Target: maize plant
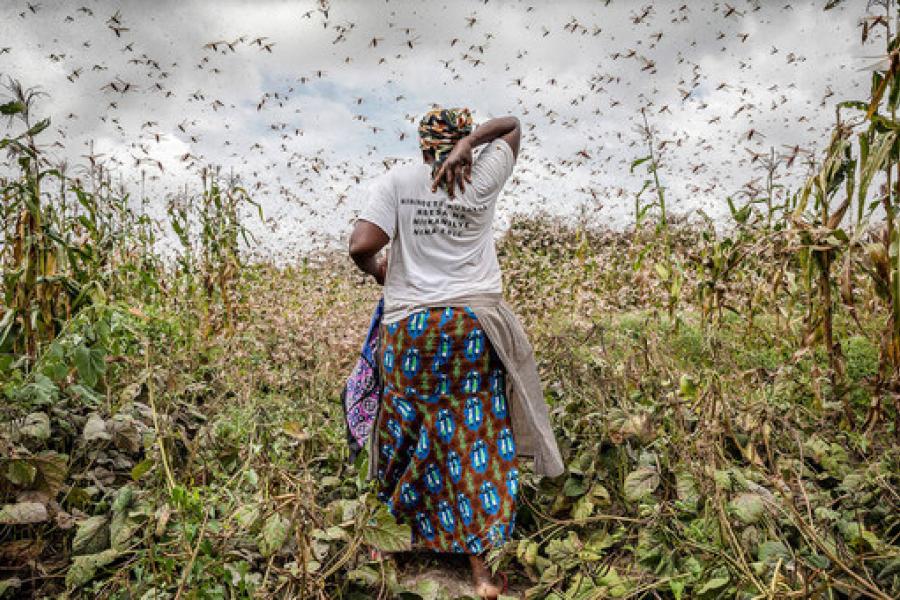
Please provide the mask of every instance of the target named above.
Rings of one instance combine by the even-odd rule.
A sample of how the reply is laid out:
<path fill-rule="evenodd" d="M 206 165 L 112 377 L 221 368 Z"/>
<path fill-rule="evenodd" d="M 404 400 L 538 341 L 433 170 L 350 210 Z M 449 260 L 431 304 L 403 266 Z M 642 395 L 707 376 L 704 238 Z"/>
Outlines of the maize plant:
<path fill-rule="evenodd" d="M 233 325 L 234 309 L 231 293 L 234 279 L 241 267 L 240 250 L 241 242 L 248 244 L 256 240 L 241 219 L 241 213 L 246 205 L 255 207 L 262 220 L 261 206 L 253 200 L 235 177 L 229 177 L 223 189 L 219 182 L 219 169 L 204 168 L 201 172 L 202 192 L 197 202 L 185 192 L 184 196 L 169 202 L 170 225 L 180 241 L 183 250 L 178 259 L 179 268 L 189 296 L 193 297 L 198 285 L 202 290 L 202 308 L 204 336 L 208 336 L 214 328 L 211 315 L 211 306 L 217 299 L 221 300 L 226 330 L 231 331 Z"/>
<path fill-rule="evenodd" d="M 23 132 L 2 138 L 0 145 L 19 166 L 19 177 L 1 182 L 0 191 L 3 200 L 0 215 L 0 264 L 2 268 L 4 294 L 0 314 L 0 351 L 22 356 L 26 362 L 33 362 L 42 347 L 53 340 L 66 322 L 80 310 L 105 298 L 119 273 L 137 272 L 142 283 L 154 280 L 159 264 L 148 250 L 154 241 L 150 219 L 136 216 L 129 206 L 124 190 L 114 190 L 109 175 L 93 155 L 89 171 L 92 191 L 84 190 L 79 179 L 69 177 L 65 163 L 54 167 L 44 158 L 35 138 L 50 125 L 49 118 L 32 123 L 33 104 L 42 94 L 12 81 L 7 86 L 13 99 L 0 105 L 0 112 L 25 126 Z M 58 187 L 48 183 L 55 177 Z"/>
<path fill-rule="evenodd" d="M 24 125 L 24 132 L 0 139 L 0 150 L 5 149 L 10 157 L 16 159 L 20 172 L 19 178 L 6 182 L 2 189 L 3 211 L 1 256 L 4 293 L 3 311 L 0 315 L 0 348 L 9 348 L 33 362 L 41 344 L 52 340 L 63 323 L 71 314 L 80 286 L 63 272 L 67 248 L 58 228 L 60 217 L 53 206 L 45 203 L 41 193 L 43 179 L 56 173 L 52 170 L 44 170 L 34 138 L 49 126 L 49 118 L 32 123 L 31 112 L 34 101 L 42 94 L 32 89 L 24 89 L 15 81 L 7 86 L 14 98 L 0 106 L 0 113 Z"/>
<path fill-rule="evenodd" d="M 655 234 L 662 237 L 662 251 L 661 260 L 654 265 L 657 276 L 667 289 L 667 312 L 670 319 L 674 319 L 676 308 L 680 298 L 685 275 L 683 266 L 674 259 L 665 196 L 665 190 L 660 181 L 658 172 L 660 165 L 656 150 L 654 132 L 646 118 L 646 110 L 642 108 L 643 126 L 638 128 L 639 133 L 645 138 L 649 154 L 633 161 L 630 168 L 632 173 L 637 166 L 646 163 L 647 172 L 652 178 L 645 179 L 642 187 L 635 197 L 635 228 L 639 229 L 644 216 L 648 210 L 655 207 L 659 212 Z M 656 200 L 641 206 L 639 197 L 652 185 L 656 193 Z M 634 265 L 635 271 L 641 267 L 647 249 L 640 253 Z"/>
<path fill-rule="evenodd" d="M 887 30 L 887 51 L 879 63 L 873 66 L 869 100 L 843 102 L 838 105 L 838 111 L 842 108 L 858 109 L 864 113 L 860 124 L 867 127 L 857 135 L 859 151 L 858 176 L 852 168 L 847 173 L 847 198 L 840 207 L 846 211 L 846 204 L 855 199 L 857 227 L 852 239 L 854 243 L 865 243 L 865 254 L 857 265 L 869 276 L 876 294 L 888 309 L 888 316 L 881 342 L 879 384 L 896 392 L 900 387 L 900 253 L 897 248 L 900 243 L 897 206 L 900 195 L 900 127 L 896 112 L 900 96 L 900 35 L 891 35 L 891 12 L 895 11 L 900 18 L 900 9 L 888 1 L 885 5 L 887 13 L 885 17 L 868 17 L 863 20 L 863 42 L 875 27 L 882 26 Z M 886 182 L 873 201 L 869 197 L 869 189 L 877 174 L 883 174 Z M 880 395 L 876 396 L 868 418 L 870 428 L 881 416 Z M 879 208 L 883 211 L 883 221 L 873 234 L 866 226 Z M 848 259 L 841 286 L 845 296 L 848 292 L 850 264 Z M 830 157 L 839 150 L 833 148 Z"/>

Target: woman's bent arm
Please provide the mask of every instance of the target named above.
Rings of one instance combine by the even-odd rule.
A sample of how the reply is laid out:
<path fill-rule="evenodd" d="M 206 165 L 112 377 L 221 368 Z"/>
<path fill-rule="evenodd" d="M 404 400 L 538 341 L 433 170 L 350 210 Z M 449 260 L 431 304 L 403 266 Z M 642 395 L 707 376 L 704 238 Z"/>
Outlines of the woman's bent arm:
<path fill-rule="evenodd" d="M 436 174 L 432 182 L 432 192 L 436 191 L 439 182 L 443 179 L 447 182 L 448 193 L 452 199 L 455 184 L 459 184 L 461 190 L 464 190 L 464 181 L 471 183 L 471 172 L 473 164 L 472 152 L 473 148 L 482 144 L 491 142 L 498 138 L 504 139 L 511 148 L 515 161 L 519 151 L 521 135 L 521 126 L 518 118 L 513 116 L 506 116 L 492 119 L 484 123 L 473 132 L 459 140 L 455 145 Z"/>
<path fill-rule="evenodd" d="M 360 219 L 356 223 L 349 242 L 349 254 L 358 267 L 365 272 L 373 276 L 379 284 L 383 286 L 386 273 L 386 260 L 378 261 L 377 255 L 390 239 L 381 228 L 370 222 Z"/>

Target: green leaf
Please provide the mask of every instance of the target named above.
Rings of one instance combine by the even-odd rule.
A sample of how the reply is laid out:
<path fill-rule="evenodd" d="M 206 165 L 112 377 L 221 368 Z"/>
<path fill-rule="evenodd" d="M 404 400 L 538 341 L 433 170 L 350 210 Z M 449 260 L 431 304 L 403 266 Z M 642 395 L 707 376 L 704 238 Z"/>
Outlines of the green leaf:
<path fill-rule="evenodd" d="M 687 398 L 692 399 L 696 398 L 697 394 L 697 385 L 688 374 L 682 374 L 679 381 L 679 391 L 681 395 Z"/>
<path fill-rule="evenodd" d="M 234 512 L 232 516 L 242 529 L 248 529 L 252 528 L 259 518 L 260 512 L 258 505 L 254 504 L 245 504 L 241 506 Z"/>
<path fill-rule="evenodd" d="M 99 349 L 91 349 L 83 344 L 81 344 L 75 348 L 73 357 L 80 379 L 86 386 L 91 387 L 95 386 L 99 378 L 105 371 L 105 367 L 104 352 Z"/>
<path fill-rule="evenodd" d="M 16 394 L 18 398 L 26 402 L 31 402 L 38 405 L 48 405 L 54 403 L 58 394 L 58 388 L 52 380 L 42 373 L 36 373 L 33 382 L 21 388 Z"/>
<path fill-rule="evenodd" d="M 78 528 L 72 542 L 72 552 L 75 555 L 88 554 L 94 554 L 105 550 L 109 547 L 110 537 L 109 522 L 107 516 L 103 515 L 90 517 L 79 524 Z"/>
<path fill-rule="evenodd" d="M 708 581 L 698 589 L 695 591 L 696 596 L 700 596 L 712 591 L 719 590 L 728 584 L 730 580 L 728 577 L 714 577 Z"/>
<path fill-rule="evenodd" d="M 587 484 L 580 477 L 574 476 L 567 477 L 567 479 L 563 487 L 563 492 L 566 497 L 576 497 L 584 495 L 587 490 Z"/>
<path fill-rule="evenodd" d="M 19 428 L 19 432 L 24 436 L 36 439 L 41 441 L 45 441 L 50 438 L 51 430 L 49 417 L 46 413 L 40 412 L 35 412 L 26 416 L 24 424 Z"/>
<path fill-rule="evenodd" d="M 804 553 L 804 558 L 812 565 L 817 568 L 822 569 L 829 569 L 831 562 L 827 557 L 818 554 L 806 552 L 808 553 Z"/>
<path fill-rule="evenodd" d="M 131 472 L 131 476 L 134 481 L 138 481 L 153 467 L 154 463 L 153 459 L 147 458 L 138 463 L 132 468 Z"/>
<path fill-rule="evenodd" d="M 66 585 L 70 590 L 85 584 L 94 578 L 98 569 L 111 563 L 117 559 L 119 555 L 118 551 L 113 549 L 109 549 L 99 553 L 75 557 L 66 575 Z"/>
<path fill-rule="evenodd" d="M 24 103 L 15 101 L 11 101 L 4 104 L 0 104 L 0 114 L 8 116 L 15 114 L 20 113 L 24 111 L 26 107 Z"/>
<path fill-rule="evenodd" d="M 620 576 L 614 567 L 608 570 L 599 577 L 597 578 L 596 582 L 598 586 L 609 588 L 608 589 L 609 594 L 613 597 L 620 597 L 625 596 L 628 592 L 627 581 Z"/>
<path fill-rule="evenodd" d="M 26 459 L 11 460 L 7 466 L 6 475 L 7 479 L 15 485 L 22 487 L 30 486 L 33 482 L 37 473 L 37 468 Z"/>
<path fill-rule="evenodd" d="M 641 467 L 629 474 L 626 478 L 624 484 L 624 493 L 627 500 L 634 502 L 638 501 L 651 494 L 659 485 L 660 479 L 656 469 L 652 467 Z"/>
<path fill-rule="evenodd" d="M 361 584 L 369 588 L 377 587 L 381 579 L 380 573 L 375 569 L 370 566 L 364 565 L 355 569 L 354 569 L 347 573 L 347 580 L 351 582 Z"/>
<path fill-rule="evenodd" d="M 66 391 L 69 396 L 86 404 L 97 405 L 103 400 L 103 397 L 95 391 L 84 385 L 76 383 L 67 387 Z"/>
<path fill-rule="evenodd" d="M 517 552 L 517 558 L 520 563 L 533 566 L 536 562 L 538 556 L 539 544 L 531 540 L 520 540 L 516 548 Z"/>
<path fill-rule="evenodd" d="M 87 386 L 92 387 L 96 384 L 97 376 L 91 367 L 90 353 L 90 349 L 81 344 L 74 349 L 73 358 L 80 378 Z"/>
<path fill-rule="evenodd" d="M 45 118 L 40 121 L 33 126 L 27 131 L 27 135 L 34 136 L 45 130 L 50 124 L 50 118 Z"/>
<path fill-rule="evenodd" d="M 22 582 L 19 578 L 13 577 L 4 580 L 0 580 L 0 598 L 4 597 L 7 591 L 18 589 L 21 587 Z"/>
<path fill-rule="evenodd" d="M 668 268 L 664 265 L 660 263 L 656 263 L 654 266 L 657 273 L 662 281 L 667 281 L 670 276 L 670 272 Z"/>
<path fill-rule="evenodd" d="M 760 544 L 757 553 L 758 559 L 762 562 L 775 562 L 779 557 L 784 561 L 788 561 L 792 559 L 792 555 L 787 547 L 783 542 L 775 540 L 770 540 Z"/>
<path fill-rule="evenodd" d="M 380 504 L 374 516 L 362 529 L 362 537 L 365 543 L 383 552 L 397 552 L 410 550 L 411 545 L 411 528 L 406 524 L 398 524 L 395 518 Z"/>
<path fill-rule="evenodd" d="M 693 512 L 697 510 L 700 497 L 696 487 L 695 479 L 691 473 L 682 470 L 676 473 L 676 492 L 679 501 L 676 506 L 680 509 L 690 512 Z"/>
<path fill-rule="evenodd" d="M 594 504 L 592 500 L 589 496 L 585 495 L 580 498 L 575 504 L 572 511 L 572 518 L 579 521 L 586 519 L 593 513 L 594 508 Z"/>
<path fill-rule="evenodd" d="M 123 513 L 131 506 L 134 496 L 134 489 L 130 484 L 124 486 L 120 489 L 118 491 L 112 505 L 112 511 L 115 513 Z"/>
<path fill-rule="evenodd" d="M 118 512 L 114 512 L 110 524 L 110 544 L 112 548 L 123 552 L 133 545 L 133 539 L 141 526 L 141 520 L 131 517 L 129 512 L 124 511 Z"/>
<path fill-rule="evenodd" d="M 648 156 L 644 156 L 646 157 L 639 158 L 633 161 L 632 162 L 630 166 L 630 173 L 633 173 L 634 169 L 638 166 L 648 161 L 652 157 Z"/>
<path fill-rule="evenodd" d="M 759 494 L 751 493 L 742 493 L 730 501 L 729 505 L 729 509 L 739 520 L 745 524 L 753 524 L 758 522 L 765 513 L 765 505 L 763 499 Z"/>
<path fill-rule="evenodd" d="M 273 513 L 266 521 L 259 535 L 258 542 L 260 552 L 264 557 L 268 557 L 276 553 L 285 544 L 290 528 L 290 522 L 278 513 Z"/>

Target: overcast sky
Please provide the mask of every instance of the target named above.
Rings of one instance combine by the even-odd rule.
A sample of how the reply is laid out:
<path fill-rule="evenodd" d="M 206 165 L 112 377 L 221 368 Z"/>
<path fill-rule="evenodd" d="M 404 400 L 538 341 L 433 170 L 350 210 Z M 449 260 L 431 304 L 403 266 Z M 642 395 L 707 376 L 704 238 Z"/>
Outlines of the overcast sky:
<path fill-rule="evenodd" d="M 420 160 L 414 124 L 434 104 L 471 107 L 477 123 L 510 113 L 521 118 L 525 131 L 518 165 L 499 202 L 499 228 L 513 212 L 539 209 L 574 215 L 587 210 L 595 221 L 618 227 L 630 222 L 646 170 L 629 173 L 630 162 L 648 153 L 638 128 L 642 106 L 654 130 L 669 204 L 676 213 L 701 209 L 715 217 L 727 211 L 725 198 L 738 192 L 753 178 L 761 189 L 764 176 L 750 152 L 790 153 L 796 145 L 820 157 L 840 100 L 867 98 L 870 74 L 860 69 L 885 47 L 881 32 L 863 46 L 858 23 L 867 2 L 854 0 L 824 12 L 825 0 L 807 1 L 535 1 L 236 1 L 123 2 L 39 0 L 32 3 L 4 0 L 0 5 L 0 73 L 47 92 L 35 111 L 53 121 L 42 137 L 49 153 L 76 166 L 93 139 L 95 151 L 127 181 L 138 182 L 144 170 L 148 194 L 159 208 L 165 195 L 185 183 L 198 187 L 197 165 L 213 164 L 238 173 L 262 205 L 271 230 L 265 236 L 265 247 L 289 254 L 314 243 L 342 242 L 363 202 L 366 179 L 383 172 L 390 160 Z M 802 153 L 780 182 L 796 189 L 806 174 Z"/>

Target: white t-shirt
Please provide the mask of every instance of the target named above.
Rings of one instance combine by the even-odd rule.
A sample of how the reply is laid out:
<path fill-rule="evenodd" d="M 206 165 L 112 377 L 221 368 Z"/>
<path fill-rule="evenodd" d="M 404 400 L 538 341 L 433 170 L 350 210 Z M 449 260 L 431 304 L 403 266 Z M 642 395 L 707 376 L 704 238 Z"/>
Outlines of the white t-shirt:
<path fill-rule="evenodd" d="M 453 199 L 440 187 L 432 194 L 431 166 L 425 163 L 396 166 L 371 181 L 367 190 L 367 199 L 359 218 L 375 224 L 392 240 L 388 252 L 388 268 L 384 287 L 385 309 L 383 320 L 387 324 L 402 319 L 423 304 L 431 304 L 463 295 L 502 292 L 501 274 L 493 240 L 492 223 L 500 190 L 512 172 L 515 158 L 508 143 L 499 138 L 483 147 L 474 160 L 471 175 L 472 183 L 465 183 L 465 192 L 460 192 L 457 184 Z"/>

